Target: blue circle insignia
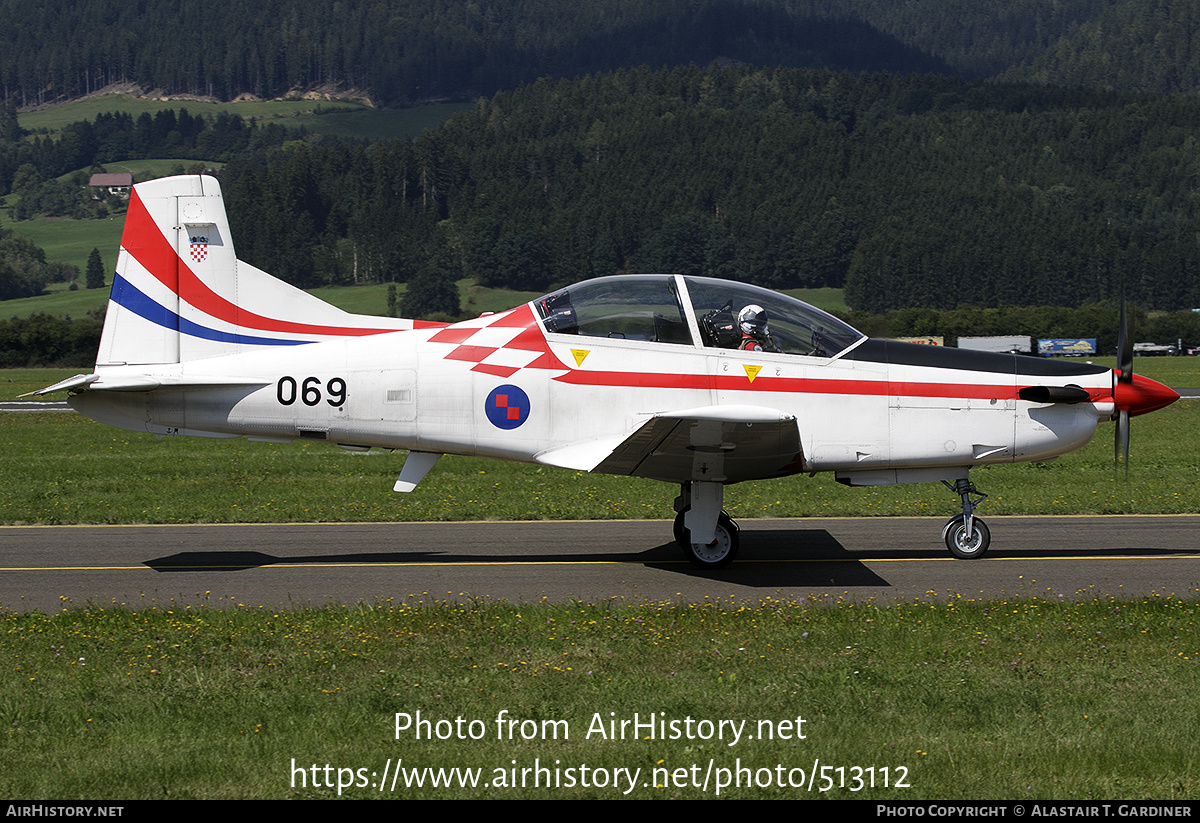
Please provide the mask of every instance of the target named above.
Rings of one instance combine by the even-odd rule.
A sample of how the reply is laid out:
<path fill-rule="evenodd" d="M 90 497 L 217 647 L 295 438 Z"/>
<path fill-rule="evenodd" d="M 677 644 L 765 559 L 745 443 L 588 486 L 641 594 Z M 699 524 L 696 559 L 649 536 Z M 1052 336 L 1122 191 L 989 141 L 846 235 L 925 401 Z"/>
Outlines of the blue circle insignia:
<path fill-rule="evenodd" d="M 511 385 L 501 385 L 490 392 L 485 403 L 485 410 L 488 420 L 494 425 L 500 428 L 509 430 L 517 428 L 528 419 L 530 411 L 530 401 L 528 395 L 519 387 Z"/>

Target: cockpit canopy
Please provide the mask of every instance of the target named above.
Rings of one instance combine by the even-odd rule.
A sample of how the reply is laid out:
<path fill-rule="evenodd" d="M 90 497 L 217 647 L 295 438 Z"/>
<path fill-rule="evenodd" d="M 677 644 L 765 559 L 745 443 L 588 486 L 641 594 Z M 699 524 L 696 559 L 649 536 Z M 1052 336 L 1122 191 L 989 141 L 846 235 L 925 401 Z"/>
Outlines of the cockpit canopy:
<path fill-rule="evenodd" d="M 672 275 L 620 275 L 584 281 L 532 301 L 548 333 L 636 340 L 668 344 L 738 349 L 744 337 L 738 322 L 739 313 L 749 305 L 765 312 L 765 332 L 756 333 L 764 351 L 819 357 L 835 357 L 865 336 L 830 314 L 792 297 L 747 284 L 713 278 Z"/>

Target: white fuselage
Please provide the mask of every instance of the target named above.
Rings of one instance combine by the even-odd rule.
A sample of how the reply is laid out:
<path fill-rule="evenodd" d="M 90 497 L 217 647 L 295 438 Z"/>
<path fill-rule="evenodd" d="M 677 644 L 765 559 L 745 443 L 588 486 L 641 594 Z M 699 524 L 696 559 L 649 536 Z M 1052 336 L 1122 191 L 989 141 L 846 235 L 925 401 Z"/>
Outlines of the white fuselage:
<path fill-rule="evenodd" d="M 76 409 L 104 423 L 157 433 L 243 435 L 266 440 L 318 439 L 344 445 L 474 455 L 536 463 L 539 455 L 576 442 L 628 436 L 658 413 L 709 406 L 763 406 L 796 418 L 802 451 L 797 460 L 737 469 L 727 482 L 798 472 L 830 471 L 864 473 L 881 470 L 971 466 L 1017 460 L 1045 460 L 1080 447 L 1091 438 L 1098 420 L 1112 414 L 1110 371 L 1072 375 L 1065 381 L 1088 390 L 1097 401 L 1072 404 L 1034 403 L 1016 398 L 1016 389 L 1046 378 L 964 369 L 952 364 L 949 352 L 930 352 L 931 364 L 944 354 L 947 366 L 895 364 L 845 356 L 835 359 L 544 332 L 527 308 L 528 322 L 519 327 L 543 340 L 543 350 L 514 349 L 514 358 L 499 367 L 506 347 L 488 339 L 490 317 L 448 328 L 467 327 L 469 337 L 449 335 L 442 329 L 394 332 L 155 367 L 163 386 L 152 391 L 86 392 L 71 399 Z M 500 386 L 517 386 L 528 398 L 527 409 L 516 408 L 516 426 L 502 429 L 488 417 L 489 400 Z M 257 385 L 196 387 L 197 378 L 256 381 Z M 119 377 L 120 366 L 102 373 Z"/>

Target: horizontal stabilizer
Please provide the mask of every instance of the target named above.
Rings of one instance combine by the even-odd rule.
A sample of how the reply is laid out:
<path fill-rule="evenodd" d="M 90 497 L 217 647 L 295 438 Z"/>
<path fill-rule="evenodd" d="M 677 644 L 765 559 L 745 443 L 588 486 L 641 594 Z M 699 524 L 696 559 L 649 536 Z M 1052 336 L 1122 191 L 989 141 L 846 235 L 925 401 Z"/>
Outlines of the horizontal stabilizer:
<path fill-rule="evenodd" d="M 19 397 L 40 396 L 64 390 L 82 390 L 99 379 L 99 375 L 95 374 L 86 375 L 82 374 L 81 373 L 52 385 L 48 387 L 19 395 Z"/>
<path fill-rule="evenodd" d="M 203 376 L 179 376 L 131 374 L 110 375 L 98 374 L 85 375 L 81 374 L 47 387 L 21 396 L 39 396 L 65 390 L 77 392 L 85 390 L 92 391 L 111 391 L 130 392 L 149 391 L 161 388 L 175 389 L 192 388 L 256 387 L 267 385 L 273 381 L 248 378 L 234 378 Z"/>

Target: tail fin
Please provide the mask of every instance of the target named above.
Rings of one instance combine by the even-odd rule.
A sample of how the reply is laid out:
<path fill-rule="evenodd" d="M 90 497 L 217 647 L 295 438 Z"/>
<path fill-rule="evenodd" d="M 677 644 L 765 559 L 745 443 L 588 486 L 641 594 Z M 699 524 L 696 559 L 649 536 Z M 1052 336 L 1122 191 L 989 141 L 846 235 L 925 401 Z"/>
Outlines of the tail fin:
<path fill-rule="evenodd" d="M 413 321 L 346 313 L 237 259 L 218 181 L 208 176 L 177 176 L 137 184 L 130 199 L 96 367 L 176 363 L 260 349 L 264 346 L 290 346 L 340 337 L 368 335 L 414 328 Z"/>

